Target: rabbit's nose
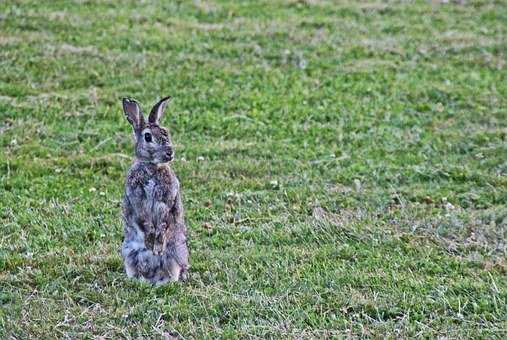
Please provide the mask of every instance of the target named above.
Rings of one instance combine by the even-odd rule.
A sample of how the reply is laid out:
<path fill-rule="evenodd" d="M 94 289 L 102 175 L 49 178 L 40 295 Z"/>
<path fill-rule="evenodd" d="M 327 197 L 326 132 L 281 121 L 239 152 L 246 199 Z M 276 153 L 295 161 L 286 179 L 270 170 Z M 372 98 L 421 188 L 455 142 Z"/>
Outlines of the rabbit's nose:
<path fill-rule="evenodd" d="M 170 159 L 173 155 L 173 151 L 172 147 L 168 147 L 166 150 L 166 154 Z"/>

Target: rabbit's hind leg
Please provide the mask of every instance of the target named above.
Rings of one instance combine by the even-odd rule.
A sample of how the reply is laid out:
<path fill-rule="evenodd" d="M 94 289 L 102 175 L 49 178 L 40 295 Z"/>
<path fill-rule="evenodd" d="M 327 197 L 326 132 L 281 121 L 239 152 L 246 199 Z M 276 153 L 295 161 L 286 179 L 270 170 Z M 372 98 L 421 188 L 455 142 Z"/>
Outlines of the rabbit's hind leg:
<path fill-rule="evenodd" d="M 169 282 L 170 282 L 170 276 L 167 275 L 167 273 L 163 273 L 163 274 L 157 276 L 156 278 L 157 279 L 153 281 L 153 284 L 156 286 L 160 286 L 165 284 Z"/>
<path fill-rule="evenodd" d="M 188 280 L 188 266 L 182 266 L 180 274 L 180 281 L 184 282 Z"/>
<path fill-rule="evenodd" d="M 165 262 L 165 267 L 170 276 L 170 280 L 171 282 L 175 282 L 179 281 L 181 272 L 182 272 L 182 268 L 177 262 L 174 258 L 168 258 L 166 264 Z"/>
<path fill-rule="evenodd" d="M 139 275 L 138 263 L 139 251 L 141 250 L 135 242 L 125 241 L 122 247 L 121 253 L 123 260 L 126 274 L 130 278 L 134 277 L 138 279 Z"/>
<path fill-rule="evenodd" d="M 139 273 L 136 266 L 132 264 L 127 261 L 125 261 L 124 264 L 127 277 L 132 278 L 137 278 L 139 277 Z"/>

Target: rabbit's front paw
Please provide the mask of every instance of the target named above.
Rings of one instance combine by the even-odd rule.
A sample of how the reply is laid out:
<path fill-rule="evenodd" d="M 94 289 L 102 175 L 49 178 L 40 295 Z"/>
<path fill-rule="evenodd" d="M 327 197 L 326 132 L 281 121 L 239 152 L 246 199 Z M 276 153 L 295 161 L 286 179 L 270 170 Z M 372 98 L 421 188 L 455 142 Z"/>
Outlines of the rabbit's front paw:
<path fill-rule="evenodd" d="M 145 236 L 145 247 L 150 250 L 154 250 L 154 249 L 156 242 L 156 237 L 155 233 L 151 232 L 147 232 Z"/>
<path fill-rule="evenodd" d="M 166 225 L 162 224 L 159 229 L 155 233 L 153 248 L 153 253 L 158 256 L 163 255 L 166 249 L 167 244 Z"/>

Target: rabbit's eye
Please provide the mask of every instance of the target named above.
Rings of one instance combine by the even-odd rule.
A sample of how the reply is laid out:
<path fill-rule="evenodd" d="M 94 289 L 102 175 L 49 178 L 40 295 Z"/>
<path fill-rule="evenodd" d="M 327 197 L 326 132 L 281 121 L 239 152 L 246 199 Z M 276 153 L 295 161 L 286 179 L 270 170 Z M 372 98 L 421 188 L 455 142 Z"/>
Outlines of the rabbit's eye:
<path fill-rule="evenodd" d="M 152 142 L 152 137 L 151 133 L 148 132 L 144 134 L 144 137 L 145 141 L 149 143 Z"/>

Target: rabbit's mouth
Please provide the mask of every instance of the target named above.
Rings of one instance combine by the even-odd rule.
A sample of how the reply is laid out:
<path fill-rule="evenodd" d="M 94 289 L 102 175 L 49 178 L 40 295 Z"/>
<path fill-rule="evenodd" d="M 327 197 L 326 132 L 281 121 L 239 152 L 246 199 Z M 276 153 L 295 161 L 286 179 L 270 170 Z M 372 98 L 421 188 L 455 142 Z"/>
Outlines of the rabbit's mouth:
<path fill-rule="evenodd" d="M 160 157 L 160 161 L 163 163 L 171 161 L 174 159 L 174 155 L 171 151 L 170 153 L 166 153 L 164 154 Z"/>

